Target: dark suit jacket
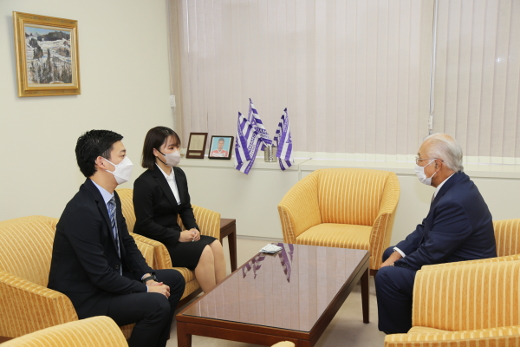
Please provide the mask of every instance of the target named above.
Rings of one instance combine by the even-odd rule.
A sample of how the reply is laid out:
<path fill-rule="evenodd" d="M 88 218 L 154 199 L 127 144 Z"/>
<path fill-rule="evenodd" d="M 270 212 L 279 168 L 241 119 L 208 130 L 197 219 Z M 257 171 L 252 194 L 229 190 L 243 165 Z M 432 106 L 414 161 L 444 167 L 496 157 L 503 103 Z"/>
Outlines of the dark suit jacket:
<path fill-rule="evenodd" d="M 100 192 L 91 180 L 87 179 L 78 192 L 67 205 L 57 225 L 50 270 L 48 287 L 63 293 L 70 298 L 78 313 L 79 318 L 87 317 L 106 313 L 108 308 L 108 300 L 115 295 L 129 294 L 135 292 L 147 292 L 147 287 L 139 281 L 145 273 L 153 272 L 138 249 L 133 238 L 129 235 L 122 212 L 120 199 L 115 192 L 116 206 L 116 216 L 120 240 L 121 260 L 119 258 L 114 240 L 107 208 Z M 126 277 L 120 275 L 119 269 L 121 266 Z"/>
<path fill-rule="evenodd" d="M 431 205 L 428 215 L 407 238 L 396 245 L 401 250 L 405 253 L 406 257 L 395 262 L 395 266 L 400 266 L 418 270 L 423 265 L 452 262 L 483 258 L 496 257 L 496 246 L 491 214 L 483 198 L 475 185 L 465 173 L 459 172 L 450 177 L 441 188 Z"/>
<path fill-rule="evenodd" d="M 191 205 L 186 176 L 182 169 L 173 166 L 175 180 L 178 188 L 181 203 L 179 206 L 166 179 L 160 169 L 156 167 L 154 169 L 145 171 L 134 183 L 134 189 L 133 198 L 136 220 L 134 232 L 161 242 L 165 245 L 172 255 L 172 250 L 177 244 L 180 236 L 181 228 L 176 222 L 179 214 L 186 229 L 194 228 L 198 229 Z"/>

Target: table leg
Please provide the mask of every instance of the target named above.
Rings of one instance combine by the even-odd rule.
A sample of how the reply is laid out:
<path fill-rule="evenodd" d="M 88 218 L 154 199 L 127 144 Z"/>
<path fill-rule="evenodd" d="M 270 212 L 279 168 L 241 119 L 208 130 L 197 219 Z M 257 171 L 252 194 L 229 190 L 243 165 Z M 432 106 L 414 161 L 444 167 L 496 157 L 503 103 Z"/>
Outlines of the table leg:
<path fill-rule="evenodd" d="M 230 253 L 231 271 L 234 272 L 237 268 L 237 254 L 236 235 L 236 231 L 231 233 L 228 237 L 228 241 Z"/>
<path fill-rule="evenodd" d="M 185 326 L 184 328 L 185 323 L 177 322 L 177 331 L 178 347 L 191 347 L 192 345 L 192 336 L 191 334 L 187 334 L 184 332 L 185 328 Z"/>
<path fill-rule="evenodd" d="M 363 318 L 363 322 L 365 323 L 369 323 L 369 270 L 367 269 L 364 273 L 361 278 L 361 288 L 362 302 Z"/>

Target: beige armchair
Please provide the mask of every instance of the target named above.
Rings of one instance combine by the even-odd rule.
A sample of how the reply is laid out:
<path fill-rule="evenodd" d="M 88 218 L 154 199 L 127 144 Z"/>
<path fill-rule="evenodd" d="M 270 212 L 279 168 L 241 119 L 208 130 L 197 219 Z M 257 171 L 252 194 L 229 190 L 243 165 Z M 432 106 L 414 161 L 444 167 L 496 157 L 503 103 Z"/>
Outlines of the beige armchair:
<path fill-rule="evenodd" d="M 122 211 L 127 223 L 128 230 L 135 239 L 154 247 L 154 269 L 168 269 L 172 268 L 180 272 L 186 280 L 186 286 L 179 306 L 183 305 L 201 292 L 200 286 L 197 281 L 193 272 L 186 268 L 176 267 L 172 267 L 171 260 L 169 253 L 165 246 L 161 243 L 138 234 L 133 233 L 134 226 L 136 221 L 133 204 L 133 189 L 123 188 L 116 190 L 121 200 L 122 206 Z M 192 205 L 195 218 L 200 229 L 201 234 L 214 237 L 219 239 L 220 235 L 220 214 L 216 212 L 194 205 Z M 178 223 L 184 231 L 180 217 Z"/>
<path fill-rule="evenodd" d="M 97 347 L 101 346 L 106 347 L 124 347 L 129 346 L 125 338 L 118 326 L 111 318 L 104 316 L 98 316 L 77 321 L 74 321 L 47 328 L 16 338 L 2 344 L 2 347 L 45 347 L 68 346 Z"/>
<path fill-rule="evenodd" d="M 9 337 L 16 337 L 56 325 L 78 320 L 76 312 L 69 298 L 61 293 L 47 288 L 56 224 L 58 220 L 54 218 L 42 216 L 29 216 L 0 222 L 0 336 Z M 136 241 L 137 245 L 145 257 L 148 264 L 153 264 L 153 247 L 148 244 Z M 121 327 L 125 336 L 129 337 L 133 328 L 133 324 Z"/>
<path fill-rule="evenodd" d="M 398 180 L 395 173 L 377 170 L 344 168 L 346 169 L 325 169 L 317 170 L 302 179 L 288 191 L 278 206 L 285 243 L 361 249 L 370 251 L 370 267 L 372 275 L 378 270 L 384 250 L 390 246 L 390 242 L 395 213 L 400 193 Z"/>
<path fill-rule="evenodd" d="M 415 280 L 413 298 L 412 328 L 405 334 L 388 335 L 385 339 L 385 347 L 443 347 L 447 346 L 468 347 L 501 346 L 520 346 L 520 308 L 519 304 L 520 270 L 520 260 L 479 263 L 469 263 L 461 262 L 456 266 L 430 268 L 418 271 Z"/>

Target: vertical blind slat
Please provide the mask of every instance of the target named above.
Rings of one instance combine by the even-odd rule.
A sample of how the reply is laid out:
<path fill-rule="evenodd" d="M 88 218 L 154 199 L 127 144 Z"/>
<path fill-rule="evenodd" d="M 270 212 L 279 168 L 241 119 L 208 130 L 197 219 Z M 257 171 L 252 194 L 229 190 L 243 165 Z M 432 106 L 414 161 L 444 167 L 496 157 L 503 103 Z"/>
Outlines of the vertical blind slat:
<path fill-rule="evenodd" d="M 497 159 L 500 164 L 503 157 L 520 157 L 518 120 L 520 115 L 518 105 L 520 70 L 520 23 L 520 7 L 517 1 L 507 0 L 490 0 L 474 2 L 461 0 L 439 0 L 435 88 L 434 101 L 436 110 L 435 115 L 434 132 L 446 132 L 456 136 L 468 156 L 478 157 L 480 162 L 492 162 Z"/>
<path fill-rule="evenodd" d="M 430 58 L 431 43 L 423 39 L 432 37 L 433 0 L 419 2 L 411 0 L 381 0 L 368 2 L 363 0 L 332 1 L 305 0 L 241 1 L 237 0 L 183 1 L 171 0 L 171 26 L 179 39 L 176 57 L 180 62 L 172 64 L 173 91 L 178 97 L 176 114 L 183 119 L 182 137 L 185 143 L 190 132 L 207 132 L 222 135 L 236 135 L 236 111 L 248 112 L 248 97 L 252 98 L 268 131 L 273 135 L 284 107 L 288 107 L 295 150 L 310 152 L 384 154 L 410 154 L 415 152 L 421 140 L 427 133 Z"/>

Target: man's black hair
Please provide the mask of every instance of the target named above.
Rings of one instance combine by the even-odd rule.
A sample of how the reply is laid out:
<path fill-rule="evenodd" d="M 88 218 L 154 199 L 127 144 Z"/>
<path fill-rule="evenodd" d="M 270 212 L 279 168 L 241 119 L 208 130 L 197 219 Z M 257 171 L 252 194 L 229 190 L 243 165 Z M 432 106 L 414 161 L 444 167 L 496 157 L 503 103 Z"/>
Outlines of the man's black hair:
<path fill-rule="evenodd" d="M 111 161 L 110 155 L 114 143 L 123 139 L 123 136 L 117 133 L 107 130 L 92 130 L 85 133 L 78 138 L 75 150 L 78 166 L 85 177 L 90 177 L 96 172 L 95 163 L 96 158 L 99 156 Z"/>

